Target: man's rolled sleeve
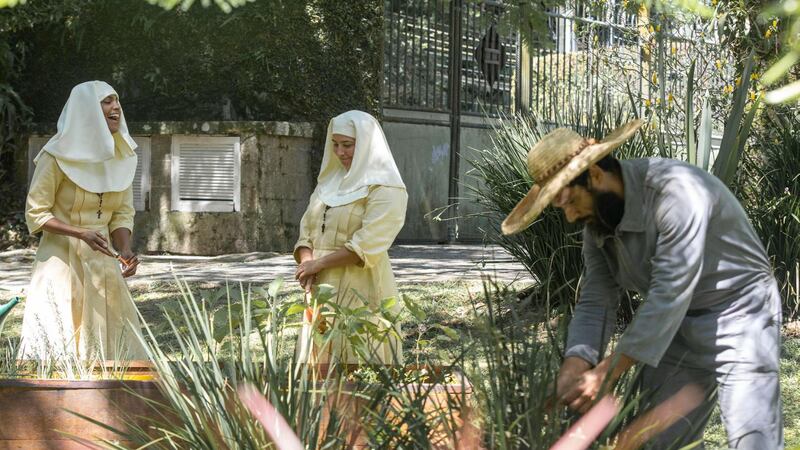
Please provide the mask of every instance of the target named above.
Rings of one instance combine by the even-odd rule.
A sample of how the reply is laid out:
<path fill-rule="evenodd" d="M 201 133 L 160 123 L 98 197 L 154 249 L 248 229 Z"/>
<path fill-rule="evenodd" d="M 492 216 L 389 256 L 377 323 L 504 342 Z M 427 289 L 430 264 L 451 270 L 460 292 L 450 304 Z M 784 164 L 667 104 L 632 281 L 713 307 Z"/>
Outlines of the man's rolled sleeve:
<path fill-rule="evenodd" d="M 565 357 L 576 356 L 585 360 L 593 365 L 597 364 L 614 330 L 615 319 L 620 297 L 620 289 L 612 276 L 607 262 L 589 232 L 585 228 L 583 239 L 583 256 L 585 268 L 581 282 L 580 295 L 573 317 L 569 325 Z"/>

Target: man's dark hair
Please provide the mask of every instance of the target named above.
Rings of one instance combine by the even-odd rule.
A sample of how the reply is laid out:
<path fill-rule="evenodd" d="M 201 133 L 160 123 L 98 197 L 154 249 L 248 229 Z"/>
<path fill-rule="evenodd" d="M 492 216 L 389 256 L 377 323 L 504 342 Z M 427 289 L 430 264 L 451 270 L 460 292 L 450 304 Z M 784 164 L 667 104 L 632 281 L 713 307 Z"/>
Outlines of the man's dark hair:
<path fill-rule="evenodd" d="M 618 176 L 621 176 L 621 166 L 619 160 L 610 154 L 608 154 L 601 159 L 596 163 L 601 169 L 607 172 L 610 172 Z M 589 170 L 587 169 L 570 182 L 568 186 L 575 186 L 577 185 L 586 188 L 588 188 Z"/>

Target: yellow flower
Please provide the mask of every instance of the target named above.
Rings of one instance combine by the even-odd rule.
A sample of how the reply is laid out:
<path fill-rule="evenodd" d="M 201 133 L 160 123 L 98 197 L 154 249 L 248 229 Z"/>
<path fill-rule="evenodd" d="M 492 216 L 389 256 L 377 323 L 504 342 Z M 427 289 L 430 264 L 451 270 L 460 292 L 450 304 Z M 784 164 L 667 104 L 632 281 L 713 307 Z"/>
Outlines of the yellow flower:
<path fill-rule="evenodd" d="M 772 23 L 772 27 L 777 27 L 778 23 L 778 19 L 776 19 L 778 18 L 774 19 Z"/>
<path fill-rule="evenodd" d="M 657 25 L 656 27 L 656 31 L 660 32 L 661 30 L 661 25 Z"/>
<path fill-rule="evenodd" d="M 737 77 L 735 81 L 735 85 L 738 86 L 741 84 L 741 76 L 740 76 L 738 77 Z"/>
<path fill-rule="evenodd" d="M 660 105 L 661 101 L 661 99 L 659 98 L 656 99 L 656 104 L 659 105 Z"/>
<path fill-rule="evenodd" d="M 716 67 L 721 70 L 722 66 L 722 61 L 718 59 L 715 62 Z"/>
<path fill-rule="evenodd" d="M 733 87 L 730 85 L 726 85 L 725 87 L 724 85 L 723 92 L 726 93 L 732 93 L 733 91 Z"/>
<path fill-rule="evenodd" d="M 646 107 L 650 107 L 651 105 L 651 100 L 646 98 L 644 103 Z"/>
<path fill-rule="evenodd" d="M 674 97 L 673 97 L 672 93 L 668 93 L 668 95 L 667 99 L 669 103 L 672 103 L 674 101 Z"/>
<path fill-rule="evenodd" d="M 671 48 L 671 52 L 673 55 L 677 54 L 677 46 L 673 45 Z"/>
<path fill-rule="evenodd" d="M 772 34 L 772 29 L 770 28 L 768 28 L 765 33 L 765 38 L 770 38 Z"/>
<path fill-rule="evenodd" d="M 749 97 L 751 98 L 749 99 L 754 101 L 756 99 L 756 95 L 755 92 L 751 91 L 750 90 Z"/>
<path fill-rule="evenodd" d="M 654 29 L 652 25 L 649 25 L 648 29 L 650 33 L 653 33 L 654 31 Z"/>
<path fill-rule="evenodd" d="M 757 73 L 752 73 L 750 77 L 750 79 L 754 81 L 757 80 L 758 80 L 759 76 Z"/>
<path fill-rule="evenodd" d="M 654 84 L 658 82 L 658 78 L 657 73 L 653 73 L 652 78 L 652 83 L 654 83 Z"/>
<path fill-rule="evenodd" d="M 712 6 L 716 6 L 718 2 L 718 0 L 711 0 L 711 4 Z"/>

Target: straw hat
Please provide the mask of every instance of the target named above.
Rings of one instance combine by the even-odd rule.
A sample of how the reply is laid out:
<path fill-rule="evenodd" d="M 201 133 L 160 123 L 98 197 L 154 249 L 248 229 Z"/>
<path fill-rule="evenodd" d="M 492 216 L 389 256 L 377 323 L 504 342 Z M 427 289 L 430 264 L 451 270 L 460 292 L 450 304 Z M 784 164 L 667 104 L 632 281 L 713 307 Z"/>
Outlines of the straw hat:
<path fill-rule="evenodd" d="M 597 143 L 592 140 L 584 138 L 572 130 L 564 128 L 557 129 L 544 136 L 528 153 L 527 159 L 528 171 L 534 181 L 532 188 L 504 220 L 501 227 L 503 234 L 510 235 L 521 231 L 530 226 L 561 189 L 565 187 L 575 178 L 634 135 L 643 123 L 639 118 L 621 126 Z"/>

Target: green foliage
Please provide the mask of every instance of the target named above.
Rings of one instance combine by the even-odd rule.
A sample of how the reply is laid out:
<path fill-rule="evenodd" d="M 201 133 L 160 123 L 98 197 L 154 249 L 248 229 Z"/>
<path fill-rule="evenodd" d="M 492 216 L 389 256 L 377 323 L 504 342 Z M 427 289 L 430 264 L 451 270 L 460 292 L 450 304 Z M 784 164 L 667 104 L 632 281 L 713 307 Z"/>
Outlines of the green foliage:
<path fill-rule="evenodd" d="M 191 6 L 195 4 L 195 0 L 145 0 L 151 4 L 158 5 L 166 9 L 172 9 L 178 6 L 183 10 L 188 10 Z M 229 13 L 233 8 L 256 0 L 214 0 L 212 1 L 222 10 Z M 27 3 L 27 0 L 0 0 L 0 8 L 13 7 L 18 5 Z M 211 0 L 201 0 L 202 7 L 207 7 L 211 5 Z"/>
<path fill-rule="evenodd" d="M 336 113 L 355 107 L 376 113 L 379 103 L 382 64 L 375 54 L 383 54 L 382 2 L 375 0 L 352 2 L 317 0 L 305 2 L 262 0 L 237 7 L 227 14 L 217 8 L 201 8 L 165 10 L 142 1 L 114 0 L 74 0 L 59 8 L 57 0 L 42 0 L 2 11 L 4 20 L 15 25 L 3 27 L 9 42 L 23 42 L 26 47 L 26 63 L 15 88 L 25 102 L 34 109 L 36 122 L 55 122 L 72 86 L 88 79 L 103 79 L 119 91 L 128 121 L 163 120 L 295 120 L 323 122 Z M 53 21 L 45 21 L 42 17 L 52 13 Z"/>
<path fill-rule="evenodd" d="M 789 75 L 790 83 L 782 87 L 773 90 L 765 96 L 766 101 L 773 104 L 790 102 L 800 97 L 800 80 L 797 80 L 797 63 L 800 59 L 800 17 L 800 2 L 783 1 L 775 3 L 765 10 L 760 17 L 761 21 L 768 23 L 771 18 L 773 28 L 777 28 L 778 18 L 785 18 L 786 23 L 783 27 L 783 56 L 772 65 L 764 75 L 763 82 L 765 86 L 770 86 Z"/>
<path fill-rule="evenodd" d="M 741 186 L 740 191 L 744 206 L 772 261 L 775 275 L 780 285 L 786 318 L 796 318 L 800 309 L 800 132 L 798 111 L 791 109 L 784 109 L 770 114 L 766 128 L 760 132 L 746 156 L 739 182 Z"/>
<path fill-rule="evenodd" d="M 750 134 L 750 130 L 756 113 L 758 111 L 759 99 L 757 98 L 745 116 L 745 111 L 750 83 L 750 77 L 753 66 L 753 57 L 752 53 L 747 60 L 741 73 L 741 83 L 733 93 L 733 104 L 725 122 L 725 126 L 719 152 L 714 164 L 713 173 L 730 187 L 734 181 L 739 162 Z M 706 141 L 708 138 L 702 137 L 701 140 Z M 700 129 L 705 133 L 708 129 Z"/>

